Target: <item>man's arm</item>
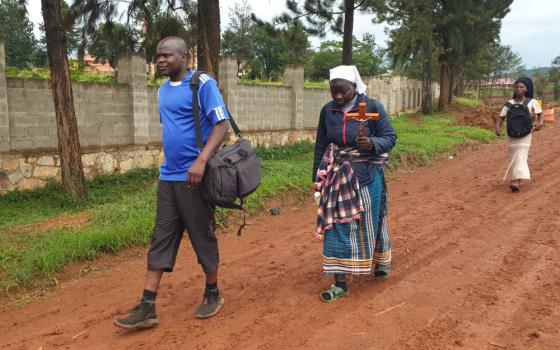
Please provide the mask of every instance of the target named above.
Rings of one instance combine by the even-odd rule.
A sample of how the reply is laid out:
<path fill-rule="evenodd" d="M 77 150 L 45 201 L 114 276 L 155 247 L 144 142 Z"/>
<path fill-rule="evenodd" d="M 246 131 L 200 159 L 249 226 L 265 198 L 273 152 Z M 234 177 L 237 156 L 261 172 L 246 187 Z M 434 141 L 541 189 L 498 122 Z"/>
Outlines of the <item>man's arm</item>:
<path fill-rule="evenodd" d="M 222 144 L 228 131 L 228 120 L 223 120 L 216 124 L 213 128 L 206 144 L 203 148 L 200 154 L 190 168 L 188 172 L 188 182 L 187 186 L 190 188 L 195 188 L 199 186 L 204 175 L 206 165 L 209 160 L 215 153 Z"/>

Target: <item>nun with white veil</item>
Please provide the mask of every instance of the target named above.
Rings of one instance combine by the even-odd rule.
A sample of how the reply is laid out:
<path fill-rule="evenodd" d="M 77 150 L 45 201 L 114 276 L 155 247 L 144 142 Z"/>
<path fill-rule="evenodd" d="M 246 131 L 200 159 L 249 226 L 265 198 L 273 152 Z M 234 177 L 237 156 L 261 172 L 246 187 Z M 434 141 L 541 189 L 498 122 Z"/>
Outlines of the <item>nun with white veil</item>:
<path fill-rule="evenodd" d="M 363 82 L 355 66 L 339 66 L 330 70 L 330 90 L 332 98 L 321 110 L 318 124 L 314 157 L 313 178 L 318 204 L 317 227 L 314 236 L 323 242 L 323 273 L 334 277 L 334 284 L 320 295 L 320 299 L 325 302 L 334 302 L 340 297 L 349 295 L 346 275 L 373 275 L 378 281 L 387 278 L 390 272 L 391 260 L 391 248 L 387 225 L 387 195 L 384 171 L 390 152 L 395 145 L 397 137 L 383 106 L 380 102 L 365 96 L 367 87 Z M 378 119 L 362 123 L 355 120 L 346 120 L 346 113 L 357 113 L 360 103 L 366 103 L 366 113 L 378 113 Z M 360 135 L 360 128 L 365 132 Z"/>

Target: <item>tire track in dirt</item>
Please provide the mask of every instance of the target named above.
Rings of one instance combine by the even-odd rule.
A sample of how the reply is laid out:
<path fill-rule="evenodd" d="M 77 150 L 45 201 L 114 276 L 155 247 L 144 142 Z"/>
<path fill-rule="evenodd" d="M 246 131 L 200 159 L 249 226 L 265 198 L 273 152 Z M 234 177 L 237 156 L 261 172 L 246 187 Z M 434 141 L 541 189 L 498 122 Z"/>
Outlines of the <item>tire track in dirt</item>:
<path fill-rule="evenodd" d="M 351 296 L 330 304 L 321 303 L 317 295 L 332 282 L 320 272 L 321 245 L 312 241 L 315 210 L 312 205 L 299 209 L 284 209 L 281 216 L 255 219 L 240 239 L 231 233 L 221 235 L 221 286 L 227 303 L 219 316 L 206 321 L 194 320 L 193 314 L 202 296 L 202 275 L 187 241 L 183 241 L 175 273 L 165 276 L 158 299 L 159 327 L 142 332 L 127 333 L 113 327 L 111 320 L 123 314 L 139 297 L 144 276 L 145 259 L 134 259 L 101 274 L 62 284 L 61 289 L 48 298 L 17 309 L 6 310 L 0 319 L 0 349 L 66 348 L 73 349 L 117 348 L 122 349 L 285 349 L 289 348 L 330 349 L 398 349 L 493 348 L 492 342 L 513 349 L 551 349 L 560 347 L 557 325 L 560 320 L 560 258 L 557 234 L 560 230 L 559 193 L 560 146 L 555 140 L 560 127 L 554 123 L 534 136 L 530 164 L 534 181 L 517 194 L 511 194 L 500 181 L 507 162 L 507 147 L 502 143 L 485 145 L 456 157 L 398 177 L 390 183 L 390 224 L 394 256 L 393 275 L 381 284 L 365 277 L 350 281 Z M 394 306 L 398 307 L 380 315 L 375 315 Z M 71 338 L 85 331 L 85 335 Z"/>

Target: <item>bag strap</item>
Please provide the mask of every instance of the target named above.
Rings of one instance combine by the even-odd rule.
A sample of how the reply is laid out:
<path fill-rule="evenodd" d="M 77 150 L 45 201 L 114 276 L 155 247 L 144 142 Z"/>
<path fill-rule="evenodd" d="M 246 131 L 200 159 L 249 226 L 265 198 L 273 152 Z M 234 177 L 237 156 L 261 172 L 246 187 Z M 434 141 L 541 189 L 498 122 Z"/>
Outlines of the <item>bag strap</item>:
<path fill-rule="evenodd" d="M 192 76 L 190 82 L 190 86 L 193 93 L 192 101 L 193 105 L 193 115 L 195 127 L 196 139 L 196 146 L 200 151 L 202 148 L 202 136 L 200 114 L 200 109 L 198 101 L 199 81 L 200 75 L 203 74 L 212 75 L 204 71 L 195 71 Z M 239 204 L 233 203 L 222 206 L 225 208 L 243 210 L 243 224 L 239 228 L 237 233 L 240 237 L 242 229 L 246 226 L 246 212 L 243 207 L 244 201 L 242 197 Z M 241 138 L 241 132 L 228 108 L 225 107 L 229 117 L 229 121 L 235 134 L 239 138 Z"/>
<path fill-rule="evenodd" d="M 192 76 L 190 82 L 190 86 L 193 94 L 192 99 L 193 118 L 194 118 L 195 129 L 196 145 L 197 149 L 202 150 L 202 136 L 200 115 L 200 111 L 198 97 L 199 85 L 199 81 L 200 75 L 204 72 L 195 71 Z"/>
<path fill-rule="evenodd" d="M 527 108 L 528 110 L 528 106 L 529 102 L 533 99 L 527 98 L 525 98 L 523 102 L 523 106 Z"/>
<path fill-rule="evenodd" d="M 241 132 L 232 115 L 229 110 L 227 106 L 226 105 L 226 110 L 230 118 L 229 121 L 235 134 L 238 138 L 240 138 L 242 137 Z"/>
<path fill-rule="evenodd" d="M 242 210 L 243 212 L 243 223 L 239 228 L 237 232 L 237 236 L 240 236 L 243 228 L 246 226 L 246 211 L 244 207 L 243 208 L 244 203 L 244 199 L 242 197 L 240 200 L 240 204 L 235 203 L 231 203 L 226 205 L 221 205 L 219 206 L 228 209 L 233 209 Z"/>
<path fill-rule="evenodd" d="M 204 71 L 195 71 L 192 76 L 190 82 L 190 86 L 193 93 L 192 101 L 193 105 L 193 115 L 195 127 L 196 141 L 196 146 L 200 151 L 202 148 L 202 136 L 200 114 L 200 109 L 198 96 L 200 76 L 203 74 L 209 75 L 211 77 L 213 76 L 209 73 Z M 242 138 L 241 132 L 232 115 L 226 105 L 225 107 L 226 111 L 229 116 L 229 121 L 235 134 L 238 138 Z"/>

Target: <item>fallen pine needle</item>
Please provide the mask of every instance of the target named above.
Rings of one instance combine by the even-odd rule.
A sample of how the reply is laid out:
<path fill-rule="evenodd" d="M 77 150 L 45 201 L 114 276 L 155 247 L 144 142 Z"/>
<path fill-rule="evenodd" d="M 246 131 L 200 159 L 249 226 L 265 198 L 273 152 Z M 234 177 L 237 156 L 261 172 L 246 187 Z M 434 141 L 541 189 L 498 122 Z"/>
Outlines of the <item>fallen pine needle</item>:
<path fill-rule="evenodd" d="M 355 336 L 363 336 L 367 335 L 367 332 L 356 332 L 358 333 L 353 333 L 350 335 Z"/>
<path fill-rule="evenodd" d="M 406 302 L 403 302 L 399 304 L 388 308 L 372 316 L 375 317 L 376 317 L 383 314 L 393 310 L 402 306 L 406 304 Z"/>
<path fill-rule="evenodd" d="M 84 331 L 82 332 L 81 332 L 73 336 L 72 339 L 75 339 L 88 333 L 88 331 Z"/>
<path fill-rule="evenodd" d="M 506 346 L 504 345 L 499 344 L 491 342 L 488 344 L 490 345 L 501 348 L 506 348 Z"/>

